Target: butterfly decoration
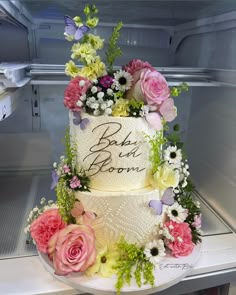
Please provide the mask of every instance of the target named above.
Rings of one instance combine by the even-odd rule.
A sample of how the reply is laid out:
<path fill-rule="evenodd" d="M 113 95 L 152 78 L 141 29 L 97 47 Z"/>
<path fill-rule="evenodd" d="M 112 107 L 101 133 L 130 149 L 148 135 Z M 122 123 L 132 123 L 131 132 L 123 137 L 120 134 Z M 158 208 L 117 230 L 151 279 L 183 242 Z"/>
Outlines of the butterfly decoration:
<path fill-rule="evenodd" d="M 72 210 L 71 211 L 71 215 L 76 219 L 76 223 L 88 225 L 90 225 L 95 218 L 97 217 L 96 213 L 88 211 L 85 211 L 83 206 L 81 202 L 80 201 L 76 201 Z"/>
<path fill-rule="evenodd" d="M 56 186 L 58 182 L 59 178 L 59 177 L 56 171 L 54 169 L 51 174 L 52 178 L 52 182 L 50 188 L 50 189 L 54 189 Z"/>
<path fill-rule="evenodd" d="M 87 118 L 82 119 L 80 113 L 78 112 L 73 112 L 74 117 L 73 121 L 74 125 L 79 125 L 81 130 L 84 130 L 89 122 L 89 119 Z"/>
<path fill-rule="evenodd" d="M 75 40 L 79 40 L 91 29 L 88 26 L 84 25 L 78 27 L 75 22 L 70 16 L 66 15 L 64 16 L 65 24 L 65 33 L 70 36 L 73 36 Z"/>
<path fill-rule="evenodd" d="M 174 196 L 173 189 L 171 188 L 167 188 L 164 192 L 162 196 L 161 200 L 151 200 L 149 203 L 149 207 L 151 207 L 154 211 L 156 215 L 161 215 L 163 210 L 163 205 L 167 205 L 170 206 L 174 204 L 175 200 L 174 201 Z"/>

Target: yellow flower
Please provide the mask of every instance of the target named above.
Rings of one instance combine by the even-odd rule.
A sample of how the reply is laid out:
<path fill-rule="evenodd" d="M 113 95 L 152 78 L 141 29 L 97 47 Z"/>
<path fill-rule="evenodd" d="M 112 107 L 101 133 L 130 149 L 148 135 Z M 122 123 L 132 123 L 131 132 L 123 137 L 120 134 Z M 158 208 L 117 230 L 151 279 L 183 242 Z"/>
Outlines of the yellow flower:
<path fill-rule="evenodd" d="M 71 58 L 74 59 L 82 59 L 82 61 L 84 61 L 88 64 L 93 63 L 96 55 L 96 51 L 92 46 L 90 43 L 86 43 L 80 44 L 81 43 L 77 43 L 72 46 L 72 53 Z"/>
<path fill-rule="evenodd" d="M 91 276 L 97 273 L 103 277 L 109 277 L 114 274 L 115 274 L 116 270 L 115 271 L 114 267 L 116 264 L 119 257 L 119 254 L 117 250 L 113 249 L 111 249 L 109 250 L 107 246 L 104 247 L 100 249 L 97 249 L 97 254 L 95 264 L 89 268 L 86 272 L 87 275 Z"/>
<path fill-rule="evenodd" d="M 66 63 L 65 67 L 65 71 L 66 75 L 70 76 L 74 78 L 74 77 L 78 76 L 78 75 L 80 71 L 79 69 L 71 59 L 68 63 Z"/>
<path fill-rule="evenodd" d="M 80 72 L 81 76 L 88 78 L 89 80 L 93 80 L 106 74 L 106 69 L 105 65 L 100 59 L 97 55 L 95 58 L 95 61 L 82 68 Z"/>
<path fill-rule="evenodd" d="M 91 28 L 93 28 L 97 26 L 99 19 L 98 17 L 94 17 L 92 18 L 88 18 L 86 22 L 86 25 Z"/>
<path fill-rule="evenodd" d="M 153 187 L 158 189 L 163 190 L 167 189 L 168 187 L 172 187 L 174 188 L 178 186 L 179 182 L 179 172 L 173 169 L 168 165 L 164 164 L 158 168 L 157 172 L 152 176 L 151 183 Z"/>
<path fill-rule="evenodd" d="M 77 27 L 78 26 L 79 27 L 83 25 L 81 18 L 78 16 L 74 17 L 73 19 Z"/>
<path fill-rule="evenodd" d="M 87 36 L 86 34 L 86 38 L 87 42 L 89 42 L 95 50 L 98 50 L 103 48 L 104 43 L 104 39 L 102 39 L 98 36 L 92 34 L 88 34 Z"/>
<path fill-rule="evenodd" d="M 73 35 L 69 35 L 66 33 L 64 33 L 65 39 L 70 42 L 74 40 L 74 36 Z"/>
<path fill-rule="evenodd" d="M 112 115 L 118 117 L 127 117 L 129 114 L 129 101 L 126 99 L 120 98 L 116 100 L 116 102 L 112 111 Z"/>

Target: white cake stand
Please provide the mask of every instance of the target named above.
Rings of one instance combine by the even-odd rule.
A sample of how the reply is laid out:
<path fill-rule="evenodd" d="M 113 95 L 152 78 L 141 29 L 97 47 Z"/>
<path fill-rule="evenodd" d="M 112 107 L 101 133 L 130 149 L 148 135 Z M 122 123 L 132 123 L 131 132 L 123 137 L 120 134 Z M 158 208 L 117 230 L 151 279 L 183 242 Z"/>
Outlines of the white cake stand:
<path fill-rule="evenodd" d="M 193 266 L 197 261 L 200 255 L 200 250 L 201 246 L 199 243 L 194 249 L 190 256 L 183 257 L 179 258 L 175 258 L 170 256 L 166 256 L 160 263 L 159 267 L 156 268 L 155 273 L 155 285 L 153 288 L 149 285 L 144 285 L 140 288 L 136 285 L 135 280 L 132 280 L 130 285 L 125 285 L 122 289 L 121 294 L 127 294 L 131 295 L 135 294 L 144 295 L 149 294 L 166 289 L 177 283 L 190 272 Z M 97 295 L 113 295 L 117 293 L 114 287 L 116 282 L 116 277 L 114 276 L 110 278 L 102 278 L 98 276 L 88 277 L 86 275 L 78 273 L 72 273 L 66 276 L 58 276 L 54 274 L 54 269 L 51 262 L 45 254 L 39 253 L 39 256 L 43 264 L 47 271 L 48 271 L 59 280 L 75 289 Z"/>

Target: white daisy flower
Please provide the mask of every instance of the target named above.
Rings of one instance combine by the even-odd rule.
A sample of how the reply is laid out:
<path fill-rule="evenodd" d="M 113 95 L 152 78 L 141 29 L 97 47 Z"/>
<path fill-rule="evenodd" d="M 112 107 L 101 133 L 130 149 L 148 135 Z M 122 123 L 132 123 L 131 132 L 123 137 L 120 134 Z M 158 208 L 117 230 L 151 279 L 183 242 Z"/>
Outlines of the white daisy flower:
<path fill-rule="evenodd" d="M 167 207 L 166 212 L 170 219 L 178 223 L 184 222 L 188 215 L 187 210 L 181 206 L 181 205 L 176 202 L 171 206 Z"/>
<path fill-rule="evenodd" d="M 162 257 L 166 256 L 164 244 L 163 240 L 155 240 L 151 242 L 150 242 L 145 246 L 144 253 L 149 261 L 153 264 L 155 265 L 158 264 Z"/>
<path fill-rule="evenodd" d="M 114 74 L 114 82 L 116 90 L 125 91 L 131 88 L 133 78 L 131 74 L 125 71 L 121 70 L 120 70 Z"/>
<path fill-rule="evenodd" d="M 180 149 L 177 149 L 177 146 L 169 146 L 164 152 L 164 159 L 170 164 L 174 165 L 176 169 L 181 167 L 182 156 L 182 153 Z"/>

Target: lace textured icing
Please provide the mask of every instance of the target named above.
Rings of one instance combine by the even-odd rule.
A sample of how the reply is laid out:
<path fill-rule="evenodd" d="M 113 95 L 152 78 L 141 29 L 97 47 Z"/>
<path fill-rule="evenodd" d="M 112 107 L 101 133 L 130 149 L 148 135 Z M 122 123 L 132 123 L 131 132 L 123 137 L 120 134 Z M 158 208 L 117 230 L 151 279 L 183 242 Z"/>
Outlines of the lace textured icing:
<path fill-rule="evenodd" d="M 159 199 L 159 194 L 157 190 L 152 190 L 154 191 L 131 193 L 120 192 L 114 193 L 114 191 L 110 197 L 108 192 L 104 193 L 99 191 L 88 193 L 77 193 L 77 198 L 83 203 L 85 210 L 95 212 L 97 216 L 93 224 L 95 231 L 97 240 L 101 245 L 112 244 L 119 239 L 121 235 L 124 235 L 127 241 L 134 243 L 143 244 L 150 240 L 150 236 L 154 226 L 159 224 L 163 219 L 163 215 L 159 216 L 154 214 L 152 210 L 148 205 L 149 201 L 153 199 Z"/>

